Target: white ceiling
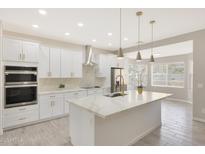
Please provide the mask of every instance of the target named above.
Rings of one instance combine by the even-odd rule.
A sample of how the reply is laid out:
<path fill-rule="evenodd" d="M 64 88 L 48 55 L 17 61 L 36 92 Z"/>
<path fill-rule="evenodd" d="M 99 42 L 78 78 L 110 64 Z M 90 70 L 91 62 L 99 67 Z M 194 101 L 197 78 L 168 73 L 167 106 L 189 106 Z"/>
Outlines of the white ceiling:
<path fill-rule="evenodd" d="M 153 53 L 155 58 L 164 57 L 179 55 L 188 54 L 193 52 L 193 42 L 191 39 L 190 41 L 182 42 L 174 44 L 153 48 Z M 143 59 L 149 59 L 151 54 L 151 49 L 145 49 L 147 50 L 142 50 L 141 53 Z M 125 54 L 125 56 L 132 59 L 136 59 L 137 52 L 135 51 L 136 52 L 132 52 Z"/>
<path fill-rule="evenodd" d="M 43 16 L 38 13 L 38 9 L 0 9 L 0 19 L 4 21 L 6 30 L 20 32 L 65 41 L 80 44 L 90 44 L 96 47 L 106 49 L 112 50 L 116 50 L 119 46 L 119 9 L 44 9 L 47 11 L 47 15 Z M 150 33 L 151 28 L 149 24 L 149 20 L 155 19 L 157 23 L 155 27 L 155 38 L 157 40 L 181 34 L 198 30 L 205 28 L 205 21 L 204 19 L 205 9 L 122 9 L 122 36 L 128 38 L 127 42 L 123 40 L 123 48 L 132 46 L 136 45 L 137 39 L 137 22 L 136 11 L 143 11 L 144 13 L 142 20 L 142 41 L 145 43 L 150 42 Z M 35 29 L 30 25 L 35 24 L 39 25 L 39 28 Z M 78 22 L 82 22 L 84 26 L 80 28 L 77 25 Z M 111 36 L 107 36 L 108 31 L 114 34 Z M 64 33 L 69 32 L 71 36 L 65 36 Z M 96 43 L 91 41 L 96 38 Z M 108 43 L 112 43 L 112 46 L 108 46 Z"/>

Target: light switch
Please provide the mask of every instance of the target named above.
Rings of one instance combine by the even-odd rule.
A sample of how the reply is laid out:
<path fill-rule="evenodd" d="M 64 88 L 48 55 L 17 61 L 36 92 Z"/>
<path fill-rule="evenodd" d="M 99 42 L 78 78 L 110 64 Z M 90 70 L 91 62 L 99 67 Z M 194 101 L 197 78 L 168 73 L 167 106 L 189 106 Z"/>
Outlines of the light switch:
<path fill-rule="evenodd" d="M 203 84 L 202 83 L 198 83 L 197 86 L 199 88 L 203 88 Z"/>

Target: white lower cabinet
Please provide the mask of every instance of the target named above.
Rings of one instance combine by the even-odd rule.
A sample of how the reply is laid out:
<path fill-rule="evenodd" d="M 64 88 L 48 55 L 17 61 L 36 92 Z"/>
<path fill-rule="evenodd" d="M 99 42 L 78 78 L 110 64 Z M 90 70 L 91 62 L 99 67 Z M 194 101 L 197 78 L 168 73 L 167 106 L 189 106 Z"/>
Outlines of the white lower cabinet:
<path fill-rule="evenodd" d="M 45 94 L 39 95 L 39 104 L 33 105 L 24 106 L 20 107 L 10 108 L 4 110 L 3 127 L 6 128 L 14 127 L 20 125 L 33 122 L 39 121 L 39 119 L 46 119 L 67 114 L 69 113 L 69 100 L 81 98 L 88 96 L 88 95 L 101 94 L 103 95 L 105 93 L 105 89 L 100 88 L 98 89 L 81 90 L 79 91 L 70 92 L 64 93 L 66 92 L 55 94 Z"/>
<path fill-rule="evenodd" d="M 51 94 L 49 95 L 40 95 L 39 99 L 40 109 L 40 119 L 50 118 L 54 116 L 63 115 L 64 113 L 64 100 L 63 102 L 64 95 L 62 94 Z"/>
<path fill-rule="evenodd" d="M 38 121 L 39 119 L 39 110 L 38 105 L 31 105 L 27 106 L 23 106 L 21 107 L 9 108 L 4 110 L 3 127 L 5 128 L 12 127 L 23 124 L 31 122 Z"/>
<path fill-rule="evenodd" d="M 85 97 L 87 96 L 87 91 L 77 91 L 75 92 L 66 93 L 64 94 L 64 98 L 65 108 L 64 109 L 65 113 L 69 113 L 69 100 L 74 99 Z"/>

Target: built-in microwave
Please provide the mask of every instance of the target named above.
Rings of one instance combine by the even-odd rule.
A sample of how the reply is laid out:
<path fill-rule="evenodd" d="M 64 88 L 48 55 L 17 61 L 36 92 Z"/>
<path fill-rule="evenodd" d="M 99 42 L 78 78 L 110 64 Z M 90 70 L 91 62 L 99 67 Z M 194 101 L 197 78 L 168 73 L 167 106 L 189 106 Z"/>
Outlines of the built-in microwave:
<path fill-rule="evenodd" d="M 5 73 L 4 71 L 5 77 L 5 85 L 4 83 L 5 89 L 4 91 L 5 95 L 5 108 L 15 107 L 20 106 L 35 104 L 37 104 L 37 91 L 38 87 L 37 80 L 37 67 L 33 67 L 15 66 L 5 66 Z"/>

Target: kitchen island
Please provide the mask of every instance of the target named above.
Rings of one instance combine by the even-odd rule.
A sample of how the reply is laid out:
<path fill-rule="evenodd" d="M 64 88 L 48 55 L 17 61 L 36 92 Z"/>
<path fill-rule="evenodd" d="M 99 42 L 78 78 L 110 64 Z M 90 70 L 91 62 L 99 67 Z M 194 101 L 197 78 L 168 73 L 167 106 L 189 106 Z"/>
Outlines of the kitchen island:
<path fill-rule="evenodd" d="M 123 96 L 115 97 L 109 97 L 101 95 L 95 95 L 73 100 L 69 100 L 70 105 L 69 110 L 70 117 L 69 118 L 69 123 L 71 142 L 74 145 L 131 145 L 161 125 L 161 101 L 172 94 L 145 91 L 140 95 L 135 91 L 126 91 L 127 95 Z"/>

